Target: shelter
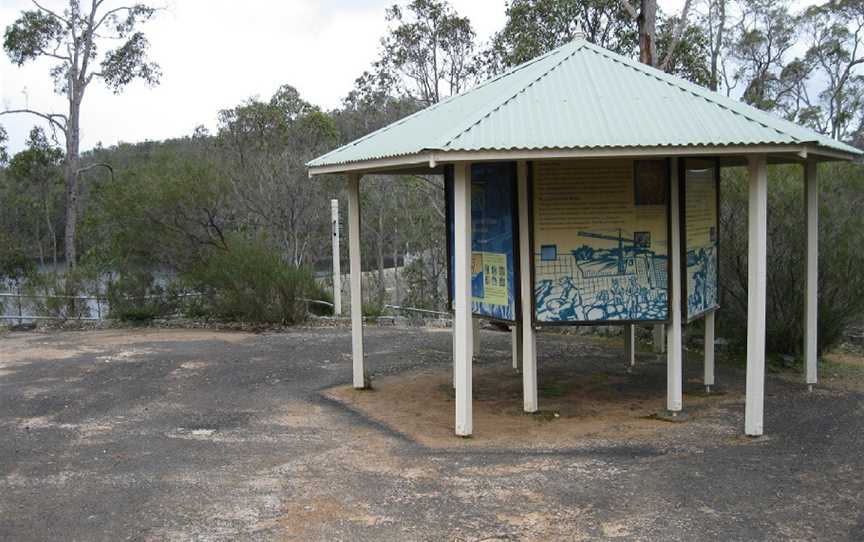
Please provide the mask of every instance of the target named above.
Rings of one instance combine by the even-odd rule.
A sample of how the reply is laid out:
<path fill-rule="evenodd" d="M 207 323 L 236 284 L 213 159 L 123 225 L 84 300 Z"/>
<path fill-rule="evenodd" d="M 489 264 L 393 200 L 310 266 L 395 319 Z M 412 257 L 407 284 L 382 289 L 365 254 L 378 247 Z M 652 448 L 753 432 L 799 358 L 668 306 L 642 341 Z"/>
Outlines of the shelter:
<path fill-rule="evenodd" d="M 445 174 L 450 188 L 451 291 L 454 313 L 455 433 L 464 437 L 472 434 L 472 318 L 488 317 L 514 323 L 514 349 L 521 356 L 525 412 L 538 411 L 535 333 L 539 325 L 624 324 L 629 355 L 633 353 L 633 324 L 664 324 L 667 364 L 667 410 L 674 415 L 682 410 L 682 322 L 703 317 L 706 328 L 705 386 L 713 384 L 713 337 L 717 279 L 719 167 L 745 165 L 749 167 L 748 323 L 745 433 L 762 435 L 765 369 L 768 164 L 799 163 L 805 170 L 807 234 L 805 332 L 806 384 L 817 383 L 816 343 L 818 194 L 817 165 L 819 161 L 852 160 L 862 153 L 857 149 L 599 47 L 580 36 L 564 46 L 309 162 L 309 175 L 344 174 L 348 176 L 353 370 L 353 386 L 365 388 L 360 282 L 360 178 L 365 174 Z M 493 236 L 504 245 L 484 251 L 491 238 L 483 225 L 503 220 L 510 225 Z M 511 206 L 500 194 L 512 190 Z"/>

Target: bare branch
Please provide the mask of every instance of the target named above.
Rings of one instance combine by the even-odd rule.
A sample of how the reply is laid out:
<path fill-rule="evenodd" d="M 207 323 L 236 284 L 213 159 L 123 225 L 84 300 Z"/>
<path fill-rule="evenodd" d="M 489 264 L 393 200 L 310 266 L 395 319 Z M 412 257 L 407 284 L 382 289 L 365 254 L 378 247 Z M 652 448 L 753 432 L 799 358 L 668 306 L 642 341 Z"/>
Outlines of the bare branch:
<path fill-rule="evenodd" d="M 0 116 L 10 114 L 31 114 L 39 117 L 49 122 L 54 127 L 62 131 L 66 136 L 67 130 L 66 126 L 68 118 L 62 114 L 51 113 L 51 115 L 28 109 L 17 109 L 15 110 L 10 110 L 0 111 Z M 56 119 L 62 119 L 62 123 Z"/>
<path fill-rule="evenodd" d="M 79 169 L 74 173 L 78 176 L 90 170 L 100 167 L 106 168 L 109 172 L 111 176 L 112 182 L 115 180 L 113 167 L 106 163 L 94 163 Z"/>
<path fill-rule="evenodd" d="M 44 12 L 62 22 L 68 26 L 72 25 L 69 20 L 61 16 L 55 12 L 40 5 L 40 3 L 35 0 L 31 0 L 34 5 L 40 10 Z"/>
<path fill-rule="evenodd" d="M 679 44 L 687 23 L 689 8 L 690 10 L 691 0 L 686 0 L 682 8 L 680 17 L 673 32 L 672 40 L 660 67 L 661 70 L 666 71 L 675 51 Z"/>

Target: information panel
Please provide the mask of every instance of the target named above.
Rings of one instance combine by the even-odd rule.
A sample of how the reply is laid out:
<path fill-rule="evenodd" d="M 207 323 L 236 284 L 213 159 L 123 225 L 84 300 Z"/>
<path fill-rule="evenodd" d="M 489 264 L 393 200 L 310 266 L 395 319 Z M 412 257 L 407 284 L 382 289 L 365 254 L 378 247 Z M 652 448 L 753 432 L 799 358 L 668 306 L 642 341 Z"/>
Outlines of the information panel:
<path fill-rule="evenodd" d="M 719 224 L 718 201 L 719 179 L 716 161 L 687 159 L 684 163 L 684 209 L 682 213 L 684 248 L 686 262 L 685 279 L 685 318 L 689 321 L 719 308 L 718 238 Z"/>
<path fill-rule="evenodd" d="M 533 221 L 535 318 L 541 323 L 659 322 L 667 320 L 669 315 L 668 264 L 668 203 L 669 181 L 667 160 L 534 162 L 533 168 Z"/>
<path fill-rule="evenodd" d="M 516 179 L 515 163 L 475 164 L 471 165 L 472 189 L 471 213 L 472 217 L 472 257 L 471 261 L 472 275 L 472 314 L 499 320 L 515 321 L 516 316 L 517 282 L 515 272 Z M 446 180 L 447 188 L 449 270 L 453 270 L 453 202 L 452 179 L 448 173 Z M 450 297 L 452 301 L 453 283 L 451 271 L 448 275 Z"/>

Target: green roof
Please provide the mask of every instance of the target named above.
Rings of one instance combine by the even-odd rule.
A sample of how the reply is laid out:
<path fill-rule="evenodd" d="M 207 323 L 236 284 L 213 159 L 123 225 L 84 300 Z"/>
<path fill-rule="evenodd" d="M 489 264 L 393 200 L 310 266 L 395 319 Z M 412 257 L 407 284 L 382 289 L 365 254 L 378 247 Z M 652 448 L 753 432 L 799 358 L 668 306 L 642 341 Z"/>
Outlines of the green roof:
<path fill-rule="evenodd" d="M 599 149 L 653 147 L 701 147 L 767 145 L 812 145 L 848 155 L 859 155 L 862 151 L 823 135 L 656 69 L 619 55 L 581 39 L 572 42 L 489 80 L 472 89 L 447 99 L 315 159 L 307 164 L 311 168 L 331 166 L 412 155 L 425 152 Z"/>

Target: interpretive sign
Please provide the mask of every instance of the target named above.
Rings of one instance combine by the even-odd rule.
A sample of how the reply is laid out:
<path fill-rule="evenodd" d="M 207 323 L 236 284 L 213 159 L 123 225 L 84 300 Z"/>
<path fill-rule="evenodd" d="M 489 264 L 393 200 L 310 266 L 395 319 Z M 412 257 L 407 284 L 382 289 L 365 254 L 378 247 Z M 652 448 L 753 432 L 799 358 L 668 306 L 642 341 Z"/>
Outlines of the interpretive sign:
<path fill-rule="evenodd" d="M 660 322 L 668 320 L 669 310 L 668 280 L 669 184 L 667 160 L 628 161 L 587 161 L 535 162 L 533 166 L 533 224 L 535 317 L 538 323 Z"/>
<path fill-rule="evenodd" d="M 517 280 L 515 275 L 516 247 L 515 227 L 516 223 L 516 186 L 515 163 L 491 163 L 487 164 L 472 164 L 471 170 L 472 258 L 471 262 L 472 310 L 473 314 L 499 320 L 512 321 L 516 319 Z M 453 270 L 453 203 L 452 176 L 448 174 L 445 178 L 447 189 L 449 269 Z M 452 301 L 453 282 L 452 273 L 448 273 L 449 290 Z"/>
<path fill-rule="evenodd" d="M 689 321 L 719 308 L 718 238 L 719 226 L 719 175 L 716 161 L 688 159 L 684 161 L 683 185 L 684 197 L 683 211 L 681 215 L 683 220 L 682 231 L 684 259 L 686 263 L 684 291 L 685 297 L 685 318 Z"/>

